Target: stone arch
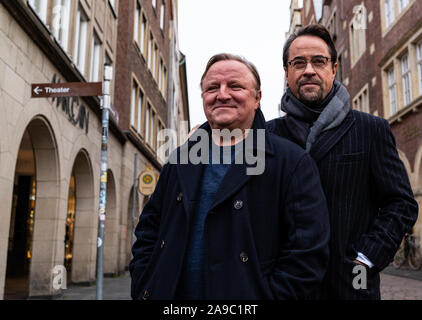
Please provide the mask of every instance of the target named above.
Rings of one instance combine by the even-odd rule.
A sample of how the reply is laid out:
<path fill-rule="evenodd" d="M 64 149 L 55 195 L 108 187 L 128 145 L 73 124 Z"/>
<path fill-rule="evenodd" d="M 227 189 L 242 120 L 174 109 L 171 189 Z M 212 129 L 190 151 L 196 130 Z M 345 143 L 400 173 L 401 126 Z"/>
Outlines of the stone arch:
<path fill-rule="evenodd" d="M 134 205 L 133 196 L 133 192 L 134 188 L 133 185 L 130 191 L 127 209 L 128 208 L 126 215 L 122 211 L 122 226 L 124 223 L 125 233 L 125 237 L 120 238 L 122 242 L 121 247 L 121 257 L 122 265 L 127 269 L 131 258 L 131 251 L 132 243 L 136 240 L 133 233 L 135 228 L 137 224 L 141 209 L 143 205 L 144 196 L 136 190 L 136 202 L 135 211 L 133 211 Z M 134 220 L 132 215 L 134 214 Z"/>
<path fill-rule="evenodd" d="M 105 223 L 104 246 L 104 274 L 110 275 L 114 275 L 118 273 L 119 235 L 119 217 L 117 211 L 117 194 L 116 181 L 112 170 L 109 169 L 107 172 L 107 182 L 106 205 L 106 218 Z"/>
<path fill-rule="evenodd" d="M 71 210 L 74 209 L 74 220 L 73 229 L 74 227 L 71 255 L 71 259 L 70 278 L 72 282 L 89 282 L 95 280 L 96 252 L 96 244 L 97 218 L 95 207 L 94 176 L 91 160 L 88 152 L 84 148 L 77 153 L 73 164 L 72 171 L 69 175 L 70 180 L 74 178 L 74 199 L 75 203 L 73 208 L 68 207 L 68 215 L 67 219 L 71 218 Z M 69 201 L 69 206 L 71 205 L 71 201 Z"/>
<path fill-rule="evenodd" d="M 422 144 L 421 144 L 416 154 L 415 161 L 414 175 L 415 179 L 414 190 L 414 195 L 417 202 L 419 206 L 419 210 L 418 219 L 413 229 L 415 236 L 419 238 L 419 242 L 421 245 L 422 235 Z"/>
<path fill-rule="evenodd" d="M 55 291 L 52 286 L 52 271 L 56 257 L 57 248 L 63 246 L 63 242 L 58 236 L 58 229 L 60 198 L 60 163 L 56 136 L 49 121 L 43 115 L 37 115 L 28 121 L 21 135 L 13 138 L 19 138 L 15 156 L 16 162 L 12 172 L 15 182 L 21 183 L 21 178 L 26 176 L 19 173 L 18 162 L 23 156 L 21 151 L 32 153 L 33 157 L 34 175 L 30 185 L 33 203 L 10 219 L 9 233 L 16 230 L 15 222 L 18 214 L 27 214 L 26 231 L 25 235 L 27 244 L 25 249 L 28 262 L 28 277 L 27 296 L 53 295 Z M 26 150 L 21 150 L 24 139 L 28 140 Z M 10 287 L 6 285 L 5 294 L 9 291 Z M 13 261 L 8 259 L 8 266 Z M 12 206 L 12 214 L 16 207 Z"/>
<path fill-rule="evenodd" d="M 399 156 L 403 163 L 405 167 L 407 173 L 412 184 L 413 184 L 412 180 L 412 171 L 410 163 L 405 153 L 402 151 L 398 149 L 397 149 Z"/>

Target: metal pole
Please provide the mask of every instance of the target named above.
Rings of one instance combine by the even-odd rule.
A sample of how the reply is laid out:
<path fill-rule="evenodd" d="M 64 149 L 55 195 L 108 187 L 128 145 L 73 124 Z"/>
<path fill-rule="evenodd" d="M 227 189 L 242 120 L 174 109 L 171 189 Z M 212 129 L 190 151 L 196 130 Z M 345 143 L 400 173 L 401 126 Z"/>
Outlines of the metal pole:
<path fill-rule="evenodd" d="M 112 79 L 112 67 L 105 64 L 104 69 L 103 96 L 102 103 L 102 133 L 101 156 L 100 186 L 99 205 L 98 229 L 97 250 L 97 293 L 96 297 L 98 301 L 103 299 L 103 272 L 104 250 L 104 235 L 106 212 L 107 173 L 108 166 L 107 163 L 108 158 L 107 154 L 109 121 L 109 115 L 111 103 L 110 92 L 110 83 Z"/>
<path fill-rule="evenodd" d="M 131 242 L 131 247 L 133 246 L 134 240 L 135 222 L 136 216 L 137 194 L 137 171 L 138 155 L 139 154 L 135 153 L 134 173 L 133 195 L 133 199 L 132 218 L 132 223 Z M 131 250 L 131 256 L 133 259 L 133 255 Z"/>

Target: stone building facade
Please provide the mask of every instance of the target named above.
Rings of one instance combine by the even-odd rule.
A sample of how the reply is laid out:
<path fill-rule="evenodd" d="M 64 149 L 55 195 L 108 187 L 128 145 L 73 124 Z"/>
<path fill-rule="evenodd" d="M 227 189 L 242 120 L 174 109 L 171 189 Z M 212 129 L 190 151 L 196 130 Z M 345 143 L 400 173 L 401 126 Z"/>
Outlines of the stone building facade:
<path fill-rule="evenodd" d="M 115 275 L 126 270 L 130 260 L 131 232 L 136 221 L 132 221 L 133 193 L 137 199 L 135 211 L 137 216 L 148 197 L 134 191 L 134 155 L 138 153 L 137 173 L 149 169 L 158 176 L 162 163 L 158 159 L 156 149 L 132 139 L 129 125 L 131 100 L 118 100 L 121 84 L 118 75 L 119 46 L 126 41 L 127 34 L 118 33 L 122 17 L 120 11 L 130 0 L 0 0 L 0 220 L 0 299 L 17 299 L 59 295 L 63 287 L 54 282 L 56 266 L 65 266 L 67 273 L 67 283 L 93 283 L 96 279 L 96 266 L 101 146 L 101 97 L 31 98 L 31 84 L 59 82 L 102 82 L 104 63 L 112 65 L 114 70 L 108 152 L 107 197 L 104 249 L 104 275 Z M 140 81 L 145 88 L 152 88 L 153 93 L 148 96 L 157 115 L 154 126 L 161 121 L 164 128 L 167 123 L 166 78 L 160 79 L 161 91 L 156 79 L 151 85 L 151 77 Z M 170 1 L 145 1 L 144 7 L 165 3 L 169 6 Z M 169 26 L 170 8 L 163 12 L 164 25 Z M 145 76 L 138 66 L 131 66 L 130 73 Z M 167 37 L 156 44 L 166 48 Z M 164 49 L 162 60 L 167 59 L 168 49 Z"/>
<path fill-rule="evenodd" d="M 320 19 L 315 20 L 328 28 L 334 40 L 339 55 L 337 77 L 347 88 L 350 94 L 353 108 L 387 119 L 395 137 L 399 154 L 407 170 L 414 193 L 419 205 L 419 218 L 413 230 L 415 236 L 422 240 L 422 72 L 422 2 L 415 0 L 386 0 L 372 1 L 350 0 L 324 0 L 319 14 L 315 13 Z M 304 1 L 301 11 L 301 25 L 305 26 L 314 21 L 309 17 L 313 14 L 305 15 L 306 5 L 312 6 L 308 10 L 315 10 L 314 1 Z"/>

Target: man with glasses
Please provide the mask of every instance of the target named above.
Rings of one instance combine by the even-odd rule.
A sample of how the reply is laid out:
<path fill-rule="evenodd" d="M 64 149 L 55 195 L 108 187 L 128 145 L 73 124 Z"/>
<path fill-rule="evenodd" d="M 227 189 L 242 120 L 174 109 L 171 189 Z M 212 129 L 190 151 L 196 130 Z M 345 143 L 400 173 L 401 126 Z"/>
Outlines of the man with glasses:
<path fill-rule="evenodd" d="M 335 79 L 337 67 L 337 54 L 335 46 L 327 29 L 320 25 L 311 25 L 300 29 L 290 36 L 285 44 L 283 52 L 283 61 L 288 88 L 282 98 L 281 107 L 286 116 L 267 122 L 267 129 L 298 144 L 310 154 L 317 164 L 327 202 L 330 215 L 330 258 L 328 270 L 322 285 L 309 299 L 380 299 L 380 281 L 379 272 L 392 261 L 404 235 L 410 231 L 417 218 L 418 207 L 413 195 L 405 168 L 399 157 L 391 130 L 386 120 L 350 108 L 350 97 L 346 88 Z"/>

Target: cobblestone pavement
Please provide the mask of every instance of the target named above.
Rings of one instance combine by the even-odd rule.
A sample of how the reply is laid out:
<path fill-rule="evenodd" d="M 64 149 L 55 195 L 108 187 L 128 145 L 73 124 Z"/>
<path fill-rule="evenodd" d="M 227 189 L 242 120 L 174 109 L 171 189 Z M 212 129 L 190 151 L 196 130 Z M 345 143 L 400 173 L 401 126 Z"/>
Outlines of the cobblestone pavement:
<path fill-rule="evenodd" d="M 416 271 L 410 270 L 409 268 L 403 267 L 401 269 L 397 270 L 390 266 L 381 273 L 381 300 L 422 300 L 422 270 Z"/>
<path fill-rule="evenodd" d="M 405 267 L 397 270 L 390 266 L 381 273 L 381 296 L 382 300 L 422 300 L 422 270 L 417 271 L 413 271 Z M 130 275 L 127 273 L 116 278 L 104 278 L 103 289 L 103 300 L 130 300 Z M 58 300 L 96 300 L 96 285 L 90 286 L 70 285 L 68 289 L 64 290 L 61 296 L 55 298 Z"/>

